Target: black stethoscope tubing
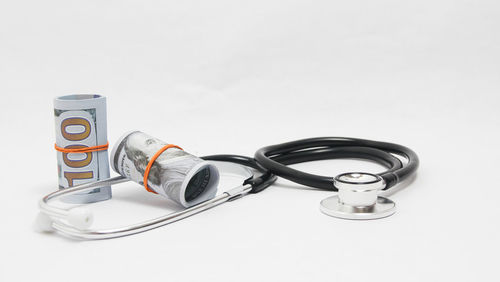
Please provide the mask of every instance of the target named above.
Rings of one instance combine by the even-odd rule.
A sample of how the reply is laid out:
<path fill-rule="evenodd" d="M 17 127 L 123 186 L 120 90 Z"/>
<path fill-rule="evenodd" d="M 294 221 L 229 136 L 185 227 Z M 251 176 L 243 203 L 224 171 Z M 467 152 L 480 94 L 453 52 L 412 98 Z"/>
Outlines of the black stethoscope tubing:
<path fill-rule="evenodd" d="M 223 154 L 219 154 L 217 155 L 213 155 L 201 157 L 202 159 L 210 161 L 216 161 L 227 162 L 242 165 L 247 167 L 252 168 L 260 172 L 260 175 L 254 175 L 253 177 L 249 178 L 244 181 L 243 185 L 250 184 L 252 188 L 249 193 L 256 193 L 260 192 L 265 189 L 271 185 L 276 181 L 277 177 L 266 169 L 264 168 L 255 161 L 255 159 L 248 157 L 239 155 Z"/>
<path fill-rule="evenodd" d="M 263 167 L 267 169 L 272 173 L 278 176 L 300 184 L 321 189 L 337 191 L 333 184 L 333 176 L 324 176 L 307 173 L 288 167 L 288 165 L 311 161 L 331 159 L 350 158 L 369 160 L 378 163 L 387 168 L 387 170 L 379 174 L 384 180 L 386 184 L 384 190 L 386 190 L 405 179 L 417 170 L 419 163 L 419 159 L 415 152 L 404 146 L 392 143 L 353 138 L 341 137 L 321 137 L 298 140 L 264 147 L 258 150 L 255 154 L 255 160 Z M 396 155 L 404 158 L 406 162 L 401 161 Z"/>

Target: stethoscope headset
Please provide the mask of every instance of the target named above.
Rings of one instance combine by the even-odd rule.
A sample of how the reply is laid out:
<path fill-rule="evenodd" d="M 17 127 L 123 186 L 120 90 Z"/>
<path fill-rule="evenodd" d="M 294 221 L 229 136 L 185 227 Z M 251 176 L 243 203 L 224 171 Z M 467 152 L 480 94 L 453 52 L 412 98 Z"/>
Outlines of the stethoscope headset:
<path fill-rule="evenodd" d="M 150 230 L 188 217 L 224 203 L 240 198 L 248 194 L 259 193 L 274 183 L 278 176 L 303 185 L 319 189 L 338 192 L 337 195 L 324 199 L 320 204 L 320 210 L 327 215 L 347 219 L 375 219 L 389 216 L 395 212 L 395 202 L 378 194 L 382 191 L 389 191 L 397 184 L 415 174 L 419 164 L 418 156 L 411 149 L 397 144 L 345 137 L 324 137 L 299 140 L 265 147 L 258 150 L 253 158 L 235 155 L 214 155 L 201 158 L 205 160 L 217 162 L 223 174 L 235 175 L 243 179 L 242 184 L 223 192 L 216 197 L 186 209 L 140 223 L 103 230 L 94 230 L 90 228 L 93 220 L 92 212 L 82 207 L 67 209 L 58 208 L 49 204 L 52 200 L 65 196 L 102 187 L 110 186 L 128 181 L 126 177 L 121 176 L 60 190 L 47 195 L 39 201 L 41 213 L 37 219 L 37 227 L 43 231 L 56 231 L 74 238 L 87 239 L 105 239 L 126 236 Z M 335 177 L 310 174 L 288 167 L 294 164 L 327 159 L 359 159 L 371 161 L 384 166 L 387 170 L 377 174 L 362 172 L 350 172 L 341 174 Z"/>

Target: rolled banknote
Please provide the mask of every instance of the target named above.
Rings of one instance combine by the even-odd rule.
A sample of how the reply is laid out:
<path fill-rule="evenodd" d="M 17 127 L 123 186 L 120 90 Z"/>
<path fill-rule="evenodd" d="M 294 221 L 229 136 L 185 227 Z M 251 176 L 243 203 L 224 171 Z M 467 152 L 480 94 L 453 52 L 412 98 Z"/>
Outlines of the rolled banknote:
<path fill-rule="evenodd" d="M 67 187 L 108 178 L 110 176 L 108 154 L 106 148 L 102 149 L 108 142 L 107 137 L 106 98 L 100 95 L 88 94 L 76 94 L 58 97 L 54 99 L 54 107 L 58 172 L 59 187 L 62 189 Z M 111 187 L 104 187 L 88 192 L 67 196 L 62 200 L 72 203 L 88 203 L 100 201 L 111 198 Z M 76 150 L 74 149 L 84 150 L 84 152 L 67 152 Z M 92 147 L 100 146 L 101 150 L 93 150 Z"/>
<path fill-rule="evenodd" d="M 147 183 L 149 189 L 176 202 L 185 207 L 189 207 L 215 197 L 219 180 L 219 173 L 216 167 L 212 164 L 177 148 L 173 147 L 167 149 L 157 157 L 150 168 Z M 144 186 L 144 176 L 147 167 L 153 156 L 161 149 L 167 145 L 167 143 L 139 131 L 133 131 L 123 135 L 114 146 L 110 156 L 111 160 L 111 165 L 114 171 Z"/>

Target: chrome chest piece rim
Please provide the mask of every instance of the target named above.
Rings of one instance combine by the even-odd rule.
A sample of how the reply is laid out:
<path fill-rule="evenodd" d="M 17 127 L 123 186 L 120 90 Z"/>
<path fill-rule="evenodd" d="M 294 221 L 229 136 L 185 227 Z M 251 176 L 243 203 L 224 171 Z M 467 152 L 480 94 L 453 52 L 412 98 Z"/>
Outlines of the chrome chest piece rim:
<path fill-rule="evenodd" d="M 352 172 L 339 175 L 334 179 L 334 186 L 339 190 L 336 196 L 329 197 L 321 201 L 320 205 L 320 209 L 324 214 L 335 217 L 345 219 L 362 220 L 383 218 L 394 214 L 396 210 L 396 206 L 393 201 L 384 197 L 378 196 L 378 192 L 385 187 L 384 180 L 379 176 L 374 174 L 357 172 Z"/>

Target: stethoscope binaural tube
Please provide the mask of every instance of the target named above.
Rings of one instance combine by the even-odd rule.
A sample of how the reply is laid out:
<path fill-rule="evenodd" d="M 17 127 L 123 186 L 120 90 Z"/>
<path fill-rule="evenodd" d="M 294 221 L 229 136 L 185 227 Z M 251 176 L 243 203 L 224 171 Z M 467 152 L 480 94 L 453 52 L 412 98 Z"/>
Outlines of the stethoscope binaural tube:
<path fill-rule="evenodd" d="M 341 137 L 319 137 L 299 140 L 280 144 L 263 147 L 256 152 L 255 157 L 257 162 L 272 173 L 297 183 L 316 188 L 337 191 L 337 188 L 333 185 L 334 177 L 317 175 L 306 173 L 289 167 L 286 165 L 318 160 L 345 158 L 363 159 L 373 161 L 382 165 L 388 169 L 378 175 L 385 181 L 384 191 L 405 179 L 417 170 L 419 163 L 419 159 L 415 152 L 408 148 L 397 144 L 353 138 Z M 405 164 L 398 158 L 394 155 L 400 156 L 406 160 Z"/>
<path fill-rule="evenodd" d="M 84 184 L 61 190 L 52 193 L 42 198 L 39 204 L 41 212 L 37 220 L 39 225 L 46 225 L 41 227 L 41 229 L 47 231 L 54 229 L 64 234 L 75 238 L 86 239 L 108 239 L 126 236 L 143 232 L 169 224 L 206 210 L 221 204 L 238 198 L 248 193 L 256 193 L 262 191 L 273 183 L 277 179 L 274 175 L 268 172 L 256 163 L 254 159 L 242 156 L 232 155 L 215 155 L 213 156 L 203 157 L 203 159 L 213 161 L 219 161 L 226 164 L 233 163 L 232 172 L 245 178 L 244 184 L 225 191 L 216 197 L 183 210 L 140 223 L 122 227 L 103 230 L 90 230 L 86 229 L 91 225 L 93 219 L 92 214 L 85 209 L 78 207 L 68 210 L 60 209 L 49 205 L 49 201 L 62 196 L 70 195 L 76 193 L 101 187 L 110 186 L 129 181 L 126 177 L 120 176 L 96 182 Z M 252 168 L 263 173 L 258 176 L 253 175 L 249 168 Z M 236 164 L 243 165 L 246 169 L 238 169 Z M 226 169 L 231 170 L 231 166 L 226 166 Z"/>

